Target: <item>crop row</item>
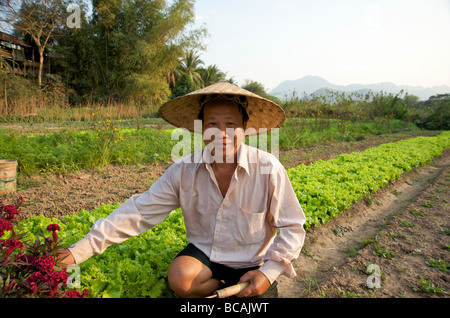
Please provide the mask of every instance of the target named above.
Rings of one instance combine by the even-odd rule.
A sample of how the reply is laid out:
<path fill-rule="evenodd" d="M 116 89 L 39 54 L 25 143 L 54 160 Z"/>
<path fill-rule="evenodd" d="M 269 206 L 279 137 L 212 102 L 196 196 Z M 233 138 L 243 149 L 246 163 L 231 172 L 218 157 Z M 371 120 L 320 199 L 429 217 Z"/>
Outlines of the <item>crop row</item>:
<path fill-rule="evenodd" d="M 359 153 L 344 154 L 327 161 L 317 161 L 309 166 L 301 165 L 287 171 L 294 189 L 307 217 L 306 228 L 315 226 L 321 223 L 326 223 L 352 204 L 367 195 L 375 192 L 404 173 L 428 162 L 434 157 L 439 156 L 445 149 L 450 148 L 450 132 L 445 132 L 435 137 L 419 137 L 382 145 Z M 134 237 L 121 244 L 109 247 L 103 254 L 94 256 L 80 265 L 81 273 L 81 288 L 87 288 L 91 296 L 100 297 L 174 297 L 167 284 L 167 272 L 172 259 L 186 244 L 184 223 L 181 210 L 177 209 L 173 211 L 165 221 L 140 236 Z M 43 232 L 48 224 L 56 223 L 61 226 L 60 240 L 66 247 L 84 237 L 97 219 L 105 217 L 120 205 L 104 205 L 92 211 L 82 210 L 76 214 L 66 216 L 61 220 L 47 218 L 43 216 L 33 216 L 19 223 L 17 230 L 28 233 L 28 240 L 33 241 L 38 233 Z"/>
<path fill-rule="evenodd" d="M 107 165 L 111 163 L 124 165 L 164 161 L 170 158 L 171 150 L 176 141 L 171 140 L 171 130 L 145 129 L 122 129 L 118 131 L 111 129 L 104 130 L 66 131 L 43 135 L 12 135 L 0 134 L 0 159 L 18 159 L 19 172 L 26 175 L 36 173 L 56 172 L 65 173 Z"/>
<path fill-rule="evenodd" d="M 367 195 L 374 193 L 388 183 L 396 179 L 402 174 L 409 171 L 413 168 L 427 163 L 434 157 L 441 155 L 442 151 L 450 147 L 450 130 L 435 137 L 419 137 L 407 139 L 398 142 L 382 144 L 359 153 L 342 154 L 328 161 L 320 160 L 309 166 L 302 165 L 286 170 L 298 199 L 303 208 L 307 218 L 306 227 L 314 226 L 321 223 L 326 224 L 331 218 L 335 218 L 341 211 L 349 208 L 351 204 L 358 201 Z"/>
<path fill-rule="evenodd" d="M 164 162 L 171 158 L 172 147 L 179 141 L 171 139 L 173 129 L 166 129 L 162 130 L 147 128 L 136 129 L 126 128 L 118 128 L 117 123 L 109 122 L 93 123 L 90 129 L 79 131 L 69 131 L 65 130 L 49 134 L 7 134 L 0 132 L 0 159 L 18 159 L 19 173 L 26 175 L 37 173 L 69 173 L 83 169 L 95 168 L 112 164 L 125 165 Z M 280 150 L 303 147 L 325 142 L 360 140 L 370 135 L 384 133 L 390 130 L 385 127 L 380 127 L 375 123 L 348 123 L 335 120 L 322 120 L 320 125 L 314 125 L 314 121 L 306 119 L 287 119 L 279 133 L 279 146 Z M 392 130 L 399 131 L 408 128 L 413 134 L 418 128 L 402 122 L 393 120 L 388 122 Z M 271 140 L 271 134 L 268 133 L 267 148 L 270 152 Z"/>

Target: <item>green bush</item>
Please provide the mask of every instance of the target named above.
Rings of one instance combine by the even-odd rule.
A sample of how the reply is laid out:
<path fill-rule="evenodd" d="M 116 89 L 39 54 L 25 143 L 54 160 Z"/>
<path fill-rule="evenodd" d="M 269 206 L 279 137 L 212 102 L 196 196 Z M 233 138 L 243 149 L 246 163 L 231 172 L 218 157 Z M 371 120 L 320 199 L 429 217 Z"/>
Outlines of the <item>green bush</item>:
<path fill-rule="evenodd" d="M 415 120 L 415 124 L 419 127 L 429 130 L 450 130 L 450 99 L 440 105 L 430 114 L 420 119 Z"/>

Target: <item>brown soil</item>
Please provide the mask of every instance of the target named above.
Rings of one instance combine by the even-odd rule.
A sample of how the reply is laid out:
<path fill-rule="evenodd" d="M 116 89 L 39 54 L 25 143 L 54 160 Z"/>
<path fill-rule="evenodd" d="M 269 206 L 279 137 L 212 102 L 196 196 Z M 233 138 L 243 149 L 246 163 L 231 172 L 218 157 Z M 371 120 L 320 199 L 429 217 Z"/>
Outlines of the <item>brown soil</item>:
<path fill-rule="evenodd" d="M 25 176 L 19 177 L 17 194 L 22 195 L 25 200 L 21 208 L 21 219 L 29 216 L 42 214 L 47 217 L 53 217 L 60 218 L 68 214 L 75 213 L 82 209 L 90 211 L 98 207 L 102 204 L 112 204 L 124 201 L 132 195 L 146 191 L 149 187 L 167 168 L 170 164 L 160 164 L 156 165 L 128 166 L 110 166 L 101 170 L 82 170 L 72 174 L 57 174 Z M 11 193 L 7 198 L 12 199 Z M 22 191 L 19 187 L 26 188 Z"/>
<path fill-rule="evenodd" d="M 431 164 L 409 173 L 371 197 L 372 203 L 367 205 L 368 199 L 359 202 L 327 224 L 308 230 L 303 254 L 294 263 L 298 276 L 292 280 L 281 275 L 279 282 L 280 297 L 290 298 L 305 297 L 348 297 L 352 296 L 373 297 L 446 297 L 450 296 L 413 290 L 412 286 L 420 286 L 420 276 L 450 293 L 450 278 L 448 270 L 438 270 L 425 264 L 432 258 L 436 261 L 441 260 L 449 267 L 450 239 L 448 234 L 443 233 L 444 229 L 450 229 L 449 210 L 450 194 L 450 149 Z M 39 214 L 59 218 L 67 214 L 75 213 L 81 209 L 91 210 L 101 205 L 122 202 L 133 194 L 145 191 L 167 168 L 171 163 L 134 166 L 112 166 L 96 171 L 83 170 L 76 173 L 65 175 L 56 174 L 25 176 L 18 176 L 18 193 L 24 197 L 21 218 Z M 308 164 L 318 159 L 327 160 L 341 153 L 360 151 L 388 142 L 393 142 L 408 137 L 379 136 L 356 142 L 327 144 L 300 150 L 294 150 L 280 153 L 280 159 L 287 168 L 303 163 Z M 368 264 L 377 264 L 381 272 L 381 288 L 369 289 L 366 283 L 369 274 L 364 272 Z M 395 260 L 373 255 L 375 244 L 381 244 L 383 252 L 396 253 Z M 361 248 L 360 243 L 364 238 L 378 241 Z M 0 196 L 0 201 L 12 202 L 14 194 Z M 423 212 L 423 216 L 411 214 L 412 209 Z M 433 203 L 433 207 L 421 206 L 424 201 Z M 349 258 L 350 253 L 356 254 Z"/>

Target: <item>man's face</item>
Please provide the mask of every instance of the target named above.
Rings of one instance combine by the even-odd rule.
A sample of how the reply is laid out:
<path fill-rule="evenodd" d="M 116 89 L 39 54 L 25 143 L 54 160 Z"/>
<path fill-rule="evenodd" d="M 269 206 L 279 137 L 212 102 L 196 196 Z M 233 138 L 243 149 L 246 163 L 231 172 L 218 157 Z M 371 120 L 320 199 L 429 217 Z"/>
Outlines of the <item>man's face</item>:
<path fill-rule="evenodd" d="M 202 130 L 206 147 L 210 147 L 212 155 L 217 156 L 216 159 L 224 158 L 222 162 L 227 162 L 236 155 L 238 149 L 244 138 L 244 127 L 243 118 L 236 103 L 224 100 L 226 101 L 215 101 L 207 104 L 204 109 L 203 116 L 203 123 Z"/>

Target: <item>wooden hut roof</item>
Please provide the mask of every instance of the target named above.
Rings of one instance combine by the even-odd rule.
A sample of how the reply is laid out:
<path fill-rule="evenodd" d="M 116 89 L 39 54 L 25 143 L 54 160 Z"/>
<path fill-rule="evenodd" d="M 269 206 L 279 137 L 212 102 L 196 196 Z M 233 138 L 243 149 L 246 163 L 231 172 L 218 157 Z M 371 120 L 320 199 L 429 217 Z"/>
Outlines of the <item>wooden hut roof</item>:
<path fill-rule="evenodd" d="M 29 45 L 22 41 L 11 35 L 0 31 L 0 41 L 3 41 L 18 45 L 25 47 L 30 47 Z"/>

